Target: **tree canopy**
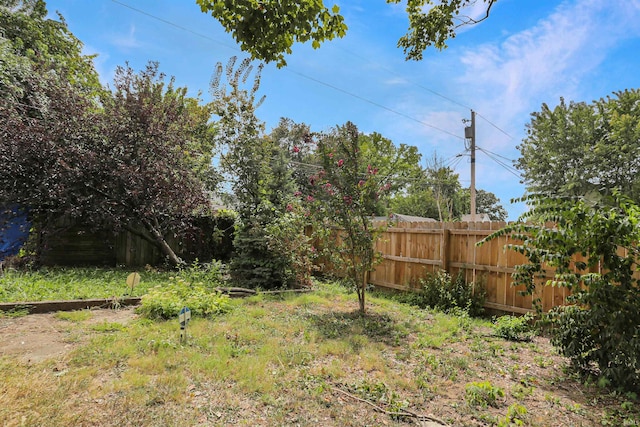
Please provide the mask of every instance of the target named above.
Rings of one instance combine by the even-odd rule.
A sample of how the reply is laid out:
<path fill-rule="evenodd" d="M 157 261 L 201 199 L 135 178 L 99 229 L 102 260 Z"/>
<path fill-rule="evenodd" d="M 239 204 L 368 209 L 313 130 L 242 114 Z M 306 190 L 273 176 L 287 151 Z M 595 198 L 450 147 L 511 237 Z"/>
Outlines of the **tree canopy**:
<path fill-rule="evenodd" d="M 610 192 L 616 188 L 636 202 L 640 201 L 640 90 L 632 89 L 615 93 L 611 96 L 590 103 L 580 102 L 567 103 L 562 99 L 554 109 L 543 103 L 541 111 L 532 113 L 531 121 L 527 126 L 527 135 L 519 147 L 522 156 L 516 161 L 516 167 L 521 170 L 527 190 L 532 193 L 542 193 L 557 196 L 582 196 L 591 192 Z"/>
<path fill-rule="evenodd" d="M 57 21 L 48 19 L 44 0 L 18 1 L 1 0 L 0 5 L 0 149 L 0 205 L 17 205 L 27 209 L 41 237 L 55 231 L 55 225 L 61 217 L 69 217 L 94 228 L 129 229 L 157 245 L 173 264 L 182 262 L 163 238 L 169 231 L 178 233 L 190 227 L 190 219 L 195 214 L 208 211 L 209 201 L 207 193 L 218 183 L 211 166 L 211 152 L 213 145 L 210 107 L 193 98 L 187 97 L 185 88 L 175 88 L 172 78 L 168 83 L 154 62 L 138 74 L 128 67 L 118 67 L 112 89 L 101 88 L 93 63 L 93 57 L 81 55 L 82 44 L 68 29 L 62 17 Z"/>
<path fill-rule="evenodd" d="M 59 20 L 46 19 L 47 14 L 46 3 L 42 0 L 0 0 L 0 40 L 5 39 L 10 43 L 13 53 L 28 60 L 37 71 L 41 73 L 53 71 L 68 82 L 85 91 L 97 91 L 100 87 L 98 76 L 93 65 L 93 55 L 85 55 L 81 53 L 83 45 L 69 30 L 63 17 L 59 15 Z"/>
<path fill-rule="evenodd" d="M 203 12 L 209 13 L 222 24 L 226 31 L 232 34 L 243 50 L 251 54 L 253 58 L 267 62 L 275 61 L 279 67 L 286 65 L 284 54 L 290 54 L 293 43 L 311 41 L 314 48 L 318 48 L 322 42 L 346 35 L 347 27 L 337 5 L 326 7 L 323 0 L 240 0 L 236 1 L 216 0 L 196 0 Z M 442 49 L 447 47 L 446 40 L 456 37 L 456 30 L 462 26 L 475 24 L 487 18 L 493 4 L 498 0 L 482 0 L 486 5 L 486 13 L 482 18 L 476 19 L 461 15 L 461 11 L 478 0 L 406 0 L 406 10 L 409 22 L 407 32 L 397 43 L 404 51 L 407 59 L 421 60 L 425 49 L 431 46 Z M 404 3 L 404 0 L 387 0 L 387 3 Z"/>
<path fill-rule="evenodd" d="M 470 188 L 463 188 L 460 182 L 459 175 L 452 169 L 444 165 L 441 159 L 434 155 L 425 168 L 420 168 L 416 178 L 412 179 L 404 190 L 393 194 L 390 199 L 390 210 L 395 213 L 431 218 L 441 221 L 450 221 L 459 220 L 463 215 L 470 213 Z M 481 214 L 486 213 L 492 221 L 505 221 L 508 214 L 495 194 L 478 188 L 476 192 L 476 211 Z"/>

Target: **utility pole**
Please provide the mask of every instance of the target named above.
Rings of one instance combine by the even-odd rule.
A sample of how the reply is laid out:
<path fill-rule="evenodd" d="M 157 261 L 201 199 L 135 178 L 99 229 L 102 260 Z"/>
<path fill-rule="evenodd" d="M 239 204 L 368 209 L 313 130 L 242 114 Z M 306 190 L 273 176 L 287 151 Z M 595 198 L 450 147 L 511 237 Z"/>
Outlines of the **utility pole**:
<path fill-rule="evenodd" d="M 469 127 L 465 127 L 465 138 L 470 140 L 471 175 L 470 192 L 470 209 L 471 221 L 474 222 L 476 221 L 476 198 L 475 175 L 476 156 L 475 125 L 475 111 L 471 110 L 471 123 Z"/>

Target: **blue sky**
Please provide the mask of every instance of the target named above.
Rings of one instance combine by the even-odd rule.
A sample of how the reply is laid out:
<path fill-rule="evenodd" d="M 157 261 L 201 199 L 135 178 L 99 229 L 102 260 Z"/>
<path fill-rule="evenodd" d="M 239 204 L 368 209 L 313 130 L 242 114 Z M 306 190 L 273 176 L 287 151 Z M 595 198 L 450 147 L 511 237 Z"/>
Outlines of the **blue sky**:
<path fill-rule="evenodd" d="M 444 51 L 429 49 L 421 62 L 406 61 L 396 42 L 408 27 L 403 6 L 386 4 L 385 0 L 337 0 L 349 28 L 345 38 L 325 43 L 317 51 L 306 45 L 295 45 L 286 68 L 264 67 L 260 92 L 267 98 L 257 112 L 270 132 L 281 116 L 309 124 L 317 132 L 352 120 L 364 133 L 377 132 L 397 143 L 418 146 L 425 162 L 435 154 L 458 172 L 464 187 L 470 185 L 469 158 L 465 152 L 463 119 L 470 119 L 470 109 L 477 111 L 477 145 L 484 150 L 477 154 L 476 187 L 495 193 L 514 220 L 526 207 L 508 201 L 525 193 L 518 176 L 509 166 L 520 155 L 516 147 L 524 137 L 531 112 L 539 111 L 543 102 L 555 107 L 561 96 L 568 101 L 592 101 L 622 89 L 640 87 L 640 0 L 499 0 L 492 9 L 489 19 L 458 34 Z M 111 81 L 116 67 L 127 62 L 138 70 L 151 60 L 160 62 L 160 69 L 195 95 L 201 90 L 203 99 L 209 99 L 209 84 L 216 62 L 226 63 L 231 56 L 246 57 L 214 18 L 201 12 L 194 0 L 47 0 L 49 13 L 60 12 L 65 18 L 71 31 L 85 44 L 84 53 L 98 54 L 95 63 L 104 84 Z M 473 6 L 466 14 L 478 17 L 482 10 Z"/>

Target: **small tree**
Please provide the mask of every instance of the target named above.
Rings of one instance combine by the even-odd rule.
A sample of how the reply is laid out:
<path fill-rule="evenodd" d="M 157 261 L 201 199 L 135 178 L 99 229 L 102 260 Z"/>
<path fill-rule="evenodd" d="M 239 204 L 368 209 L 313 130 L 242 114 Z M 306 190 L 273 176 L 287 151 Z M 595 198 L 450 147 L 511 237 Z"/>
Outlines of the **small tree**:
<path fill-rule="evenodd" d="M 560 286 L 569 288 L 572 292 L 571 300 L 573 305 L 553 308 L 548 317 L 552 325 L 552 343 L 560 348 L 563 354 L 571 359 L 575 367 L 584 372 L 597 368 L 602 377 L 616 386 L 637 390 L 640 385 L 640 280 L 633 275 L 638 271 L 640 231 L 640 208 L 615 191 L 614 195 L 600 198 L 593 195 L 581 199 L 551 198 L 535 195 L 522 199 L 532 204 L 532 209 L 521 217 L 521 221 L 532 219 L 554 222 L 555 226 L 517 223 L 488 236 L 486 240 L 505 235 L 522 242 L 508 247 L 525 255 L 531 263 L 515 267 L 514 284 L 525 285 L 528 292 L 533 292 L 545 265 L 556 269 L 553 279 L 546 282 L 546 286 Z"/>
<path fill-rule="evenodd" d="M 360 136 L 355 125 L 349 122 L 327 134 L 322 134 L 318 136 L 317 150 L 322 162 L 322 170 L 310 178 L 313 188 L 311 192 L 303 196 L 310 206 L 310 211 L 318 221 L 315 230 L 335 256 L 331 259 L 336 263 L 335 267 L 343 270 L 346 274 L 346 278 L 355 286 L 359 302 L 359 310 L 363 315 L 365 311 L 365 294 L 370 273 L 376 260 L 374 244 L 381 230 L 373 226 L 372 219 L 378 198 L 388 187 L 382 181 L 375 166 L 365 163 L 360 147 Z"/>
<path fill-rule="evenodd" d="M 157 63 L 151 62 L 139 73 L 128 67 L 117 67 L 112 90 L 102 97 L 102 113 L 103 129 L 91 147 L 86 167 L 84 191 L 78 191 L 79 202 L 88 207 L 84 220 L 96 218 L 99 224 L 105 223 L 134 232 L 157 246 L 172 265 L 184 263 L 164 239 L 169 232 L 178 234 L 191 228 L 193 215 L 209 215 L 210 202 L 207 194 L 214 189 L 218 180 L 215 170 L 211 166 L 213 143 L 213 129 L 210 123 L 211 106 L 200 104 L 198 99 L 187 97 L 187 88 L 175 88 L 173 78 L 166 84 L 164 74 L 159 72 Z"/>
<path fill-rule="evenodd" d="M 294 242 L 305 242 L 304 226 L 295 227 L 299 220 L 289 207 L 294 201 L 295 184 L 292 177 L 287 158 L 277 141 L 264 135 L 264 124 L 256 117 L 255 111 L 262 101 L 256 99 L 260 81 L 260 67 L 253 76 L 253 85 L 249 91 L 241 88 L 252 75 L 253 68 L 247 59 L 235 67 L 236 58 L 232 58 L 224 69 L 219 63 L 212 84 L 215 109 L 215 114 L 219 116 L 217 140 L 224 151 L 221 157 L 221 165 L 227 173 L 232 185 L 234 204 L 239 214 L 234 243 L 235 252 L 230 268 L 232 277 L 244 286 L 269 289 L 297 284 L 306 284 L 308 277 L 296 270 L 298 247 Z M 226 77 L 226 86 L 221 84 L 222 76 Z"/>

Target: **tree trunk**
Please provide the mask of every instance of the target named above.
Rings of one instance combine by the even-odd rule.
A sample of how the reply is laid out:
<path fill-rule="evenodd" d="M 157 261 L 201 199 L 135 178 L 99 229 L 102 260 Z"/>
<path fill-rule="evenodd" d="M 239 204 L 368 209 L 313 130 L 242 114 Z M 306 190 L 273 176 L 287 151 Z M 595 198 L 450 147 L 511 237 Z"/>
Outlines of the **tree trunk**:
<path fill-rule="evenodd" d="M 178 256 L 168 244 L 159 230 L 155 227 L 148 221 L 144 220 L 144 224 L 147 229 L 151 234 L 155 243 L 161 251 L 167 258 L 172 265 L 176 266 L 180 266 L 185 264 L 183 260 Z"/>
<path fill-rule="evenodd" d="M 358 297 L 359 303 L 359 311 L 362 316 L 366 315 L 365 314 L 365 306 L 366 308 L 365 301 L 366 289 L 368 282 L 369 274 L 368 270 L 362 273 L 362 279 L 359 285 Z"/>

